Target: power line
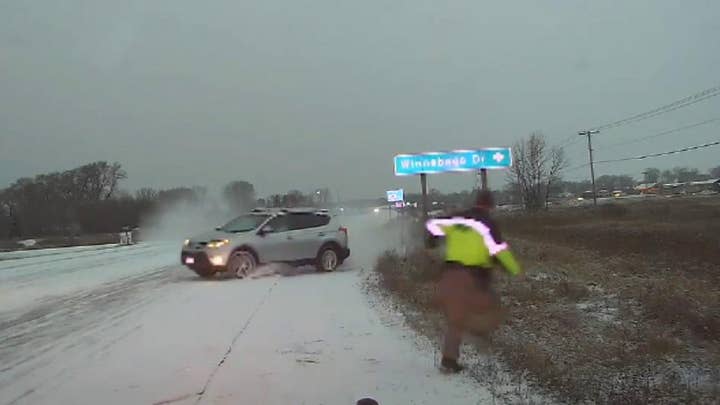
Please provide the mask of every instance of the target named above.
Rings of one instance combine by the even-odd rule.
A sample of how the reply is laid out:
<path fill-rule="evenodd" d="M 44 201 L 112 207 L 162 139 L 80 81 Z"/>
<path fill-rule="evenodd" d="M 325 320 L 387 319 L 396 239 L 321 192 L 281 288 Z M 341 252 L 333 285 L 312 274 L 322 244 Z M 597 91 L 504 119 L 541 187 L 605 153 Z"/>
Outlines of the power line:
<path fill-rule="evenodd" d="M 716 96 L 720 95 L 720 86 L 715 86 L 695 94 L 649 111 L 628 117 L 621 120 L 594 127 L 597 130 L 604 130 L 619 127 L 647 119 L 676 110 L 682 108 L 689 106 Z"/>
<path fill-rule="evenodd" d="M 581 139 L 576 136 L 574 136 L 572 140 L 562 147 L 568 148 L 566 147 L 568 147 L 572 146 L 578 143 Z"/>
<path fill-rule="evenodd" d="M 720 141 L 717 141 L 708 143 L 684 148 L 671 151 L 639 156 L 616 159 L 596 161 L 593 163 L 609 163 L 626 161 L 635 160 L 639 160 L 667 155 L 706 148 L 709 147 L 720 145 Z M 586 163 L 566 168 L 561 170 L 561 172 L 570 172 L 578 170 L 590 166 L 590 163 Z"/>
<path fill-rule="evenodd" d="M 567 148 L 576 144 L 582 139 L 578 138 L 576 134 L 574 134 L 570 136 L 565 138 L 560 142 L 556 145 L 559 147 L 563 148 Z"/>
<path fill-rule="evenodd" d="M 563 147 L 570 143 L 571 143 L 577 139 L 577 135 L 573 134 L 569 136 L 560 141 L 558 145 L 561 147 Z"/>
<path fill-rule="evenodd" d="M 597 161 L 594 163 L 610 163 L 626 161 L 635 160 L 640 160 L 668 155 L 701 149 L 714 146 L 720 145 L 720 141 L 715 141 L 709 143 L 687 147 L 671 151 L 651 154 L 624 158 L 607 160 Z"/>
<path fill-rule="evenodd" d="M 560 170 L 563 172 L 570 172 L 578 170 L 586 167 L 589 166 L 589 163 L 585 163 L 583 164 L 567 168 Z"/>
<path fill-rule="evenodd" d="M 609 149 L 621 146 L 640 142 L 648 139 L 652 139 L 658 137 L 670 134 L 697 127 L 711 123 L 720 121 L 720 117 L 696 123 L 680 127 L 668 130 L 655 134 L 622 142 L 610 144 L 600 148 L 596 148 L 596 150 Z"/>

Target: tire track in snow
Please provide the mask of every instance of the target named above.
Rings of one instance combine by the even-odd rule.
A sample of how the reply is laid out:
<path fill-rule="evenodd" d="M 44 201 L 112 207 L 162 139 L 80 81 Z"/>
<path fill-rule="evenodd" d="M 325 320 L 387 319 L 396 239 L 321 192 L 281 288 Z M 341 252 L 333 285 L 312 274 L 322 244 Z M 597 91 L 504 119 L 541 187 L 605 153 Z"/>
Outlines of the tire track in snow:
<path fill-rule="evenodd" d="M 123 258 L 140 254 L 145 254 L 147 249 L 152 249 L 152 246 L 145 245 L 129 246 L 115 246 L 81 252 L 68 256 L 71 252 L 61 252 L 35 256 L 21 257 L 9 259 L 3 259 L 0 265 L 0 271 L 4 271 L 17 270 L 23 268 L 33 268 L 51 264 L 56 264 L 60 262 L 75 261 L 98 256 L 107 257 L 108 254 L 117 254 L 115 258 Z M 64 256 L 53 260 L 52 256 Z M 47 270 L 42 267 L 42 271 Z"/>
<path fill-rule="evenodd" d="M 44 362 L 52 361 L 52 352 L 65 352 L 85 343 L 84 338 L 113 325 L 108 320 L 117 322 L 135 311 L 153 299 L 153 295 L 144 293 L 161 286 L 179 274 L 170 270 L 176 266 L 165 266 L 139 276 L 128 277 L 104 284 L 99 287 L 44 301 L 27 311 L 0 314 L 0 329 L 2 336 L 0 343 L 0 362 L 3 366 L 0 371 L 4 375 L 0 380 L 0 388 L 9 384 L 31 373 Z"/>

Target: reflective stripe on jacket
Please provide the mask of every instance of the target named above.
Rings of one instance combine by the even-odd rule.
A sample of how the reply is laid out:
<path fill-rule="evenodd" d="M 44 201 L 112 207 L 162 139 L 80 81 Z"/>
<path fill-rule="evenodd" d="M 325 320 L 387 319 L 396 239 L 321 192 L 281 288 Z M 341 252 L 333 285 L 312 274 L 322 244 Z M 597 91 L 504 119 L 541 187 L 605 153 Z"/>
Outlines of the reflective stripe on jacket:
<path fill-rule="evenodd" d="M 445 236 L 446 242 L 445 261 L 454 262 L 467 266 L 483 267 L 488 268 L 492 266 L 494 256 L 510 274 L 515 275 L 521 273 L 521 268 L 508 248 L 508 244 L 502 241 L 494 224 L 482 211 L 474 210 L 468 212 L 466 216 L 458 216 L 450 218 L 443 218 L 431 219 L 426 223 L 426 227 L 430 233 L 436 236 Z"/>

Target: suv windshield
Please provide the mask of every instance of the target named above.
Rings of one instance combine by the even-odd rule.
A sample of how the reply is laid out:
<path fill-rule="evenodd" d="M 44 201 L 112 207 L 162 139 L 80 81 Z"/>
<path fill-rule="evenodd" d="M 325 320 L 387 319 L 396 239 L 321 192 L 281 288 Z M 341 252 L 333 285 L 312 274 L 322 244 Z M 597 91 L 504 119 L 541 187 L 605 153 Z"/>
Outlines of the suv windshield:
<path fill-rule="evenodd" d="M 218 229 L 226 232 L 233 233 L 248 232 L 258 228 L 262 223 L 266 221 L 269 216 L 267 215 L 243 215 L 232 220 L 223 226 Z"/>

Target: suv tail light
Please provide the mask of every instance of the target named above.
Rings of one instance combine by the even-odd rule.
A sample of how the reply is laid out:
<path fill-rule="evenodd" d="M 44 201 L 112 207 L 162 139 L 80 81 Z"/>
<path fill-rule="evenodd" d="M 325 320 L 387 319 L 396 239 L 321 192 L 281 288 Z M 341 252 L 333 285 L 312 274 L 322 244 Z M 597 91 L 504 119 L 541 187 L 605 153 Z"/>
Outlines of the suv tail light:
<path fill-rule="evenodd" d="M 348 233 L 348 229 L 345 227 L 341 227 L 337 230 L 340 232 L 343 232 L 345 235 L 347 239 Z"/>

